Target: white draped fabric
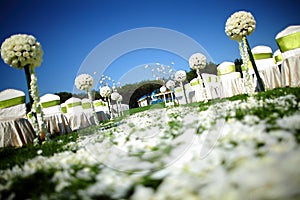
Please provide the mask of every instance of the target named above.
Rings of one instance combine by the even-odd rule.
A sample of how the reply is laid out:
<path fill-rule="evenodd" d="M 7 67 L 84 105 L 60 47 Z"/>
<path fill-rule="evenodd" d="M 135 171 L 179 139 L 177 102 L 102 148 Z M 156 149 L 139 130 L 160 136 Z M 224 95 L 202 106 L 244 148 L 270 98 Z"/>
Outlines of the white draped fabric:
<path fill-rule="evenodd" d="M 259 45 L 257 46 L 256 46 L 251 50 L 253 54 L 255 62 L 261 78 L 262 79 L 264 84 L 265 90 L 270 90 L 276 88 L 281 87 L 281 77 L 279 68 L 276 64 L 273 57 L 272 49 L 268 46 L 263 45 Z"/>
<path fill-rule="evenodd" d="M 188 102 L 189 103 L 196 102 L 195 92 L 193 88 L 191 87 L 190 83 L 186 83 L 184 86 L 186 94 L 186 95 Z"/>
<path fill-rule="evenodd" d="M 205 90 L 202 84 L 203 84 L 201 79 L 195 78 L 191 80 L 190 83 L 191 88 L 195 91 L 195 101 L 198 102 L 203 101 L 205 100 L 204 91 L 202 90 Z"/>
<path fill-rule="evenodd" d="M 67 118 L 69 124 L 72 131 L 74 131 L 85 128 L 91 125 L 87 117 L 84 112 L 83 112 L 81 99 L 73 97 L 70 97 L 66 102 L 67 112 L 65 115 Z"/>
<path fill-rule="evenodd" d="M 41 95 L 40 99 L 42 110 L 44 114 L 44 120 L 46 124 L 48 130 L 52 135 L 57 134 L 64 134 L 68 133 L 72 131 L 69 125 L 68 121 L 66 117 L 61 111 L 60 101 L 60 97 L 58 95 L 52 94 L 46 94 L 42 96 Z"/>
<path fill-rule="evenodd" d="M 216 75 L 212 74 L 202 73 L 202 75 L 206 91 L 207 97 L 208 99 L 223 98 L 224 96 L 224 89 L 222 85 L 221 78 Z"/>
<path fill-rule="evenodd" d="M 283 60 L 281 66 L 281 72 L 281 77 L 282 85 L 284 86 L 295 87 L 299 87 L 300 85 L 300 25 L 293 25 L 287 27 L 283 30 L 278 33 L 275 38 L 278 46 L 282 54 Z"/>
<path fill-rule="evenodd" d="M 223 89 L 224 98 L 225 97 L 231 97 L 235 95 L 243 94 L 245 89 L 244 88 L 244 82 L 241 76 L 240 72 L 233 72 L 228 74 L 222 75 L 220 77 L 222 83 Z"/>
<path fill-rule="evenodd" d="M 182 88 L 183 87 L 175 87 L 174 89 L 175 97 L 178 102 L 178 104 L 182 105 L 187 103 L 185 99 L 184 92 Z"/>
<path fill-rule="evenodd" d="M 13 89 L 8 89 L 0 92 L 0 147 L 20 147 L 28 143 L 32 143 L 35 137 L 35 133 L 31 123 L 27 120 L 26 115 L 25 92 Z"/>

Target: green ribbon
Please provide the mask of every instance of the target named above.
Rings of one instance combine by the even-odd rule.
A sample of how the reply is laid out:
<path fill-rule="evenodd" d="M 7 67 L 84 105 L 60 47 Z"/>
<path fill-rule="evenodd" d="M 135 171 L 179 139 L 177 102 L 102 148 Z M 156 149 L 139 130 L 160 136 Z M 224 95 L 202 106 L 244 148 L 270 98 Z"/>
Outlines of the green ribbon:
<path fill-rule="evenodd" d="M 91 104 L 88 102 L 84 103 L 82 103 L 82 107 L 83 109 L 87 109 L 91 108 Z"/>
<path fill-rule="evenodd" d="M 174 91 L 177 92 L 182 92 L 182 88 L 178 88 Z"/>
<path fill-rule="evenodd" d="M 235 65 L 229 65 L 225 67 L 220 69 L 221 68 L 217 68 L 218 75 L 223 75 L 233 72 L 235 72 Z"/>
<path fill-rule="evenodd" d="M 275 62 L 276 63 L 281 62 L 283 59 L 281 54 L 274 56 Z"/>
<path fill-rule="evenodd" d="M 46 108 L 54 106 L 60 105 L 60 100 L 52 100 L 54 101 L 45 102 L 41 103 L 41 107 L 44 108 Z"/>
<path fill-rule="evenodd" d="M 254 60 L 258 60 L 272 58 L 272 53 L 260 53 L 256 54 L 253 54 Z"/>
<path fill-rule="evenodd" d="M 67 108 L 64 106 L 62 107 L 61 108 L 62 113 L 67 113 Z"/>
<path fill-rule="evenodd" d="M 98 101 L 100 102 L 95 102 L 93 103 L 95 107 L 104 106 L 103 103 L 104 102 Z"/>
<path fill-rule="evenodd" d="M 300 31 L 289 35 L 284 36 L 280 38 L 277 38 L 276 41 L 279 48 L 282 53 L 284 52 L 298 48 L 300 48 Z"/>
<path fill-rule="evenodd" d="M 82 105 L 81 104 L 81 102 L 73 102 L 75 103 L 71 103 L 67 104 L 67 108 L 71 108 L 74 107 Z"/>
<path fill-rule="evenodd" d="M 210 77 L 209 75 L 208 80 L 207 82 L 211 82 L 212 80 L 211 79 L 211 75 Z"/>
<path fill-rule="evenodd" d="M 190 83 L 190 86 L 195 86 L 200 84 L 200 82 L 197 78 L 197 81 L 194 81 Z"/>
<path fill-rule="evenodd" d="M 0 109 L 11 107 L 17 105 L 19 105 L 25 103 L 25 96 L 19 96 L 21 97 L 16 97 L 14 98 L 1 101 L 0 102 Z"/>

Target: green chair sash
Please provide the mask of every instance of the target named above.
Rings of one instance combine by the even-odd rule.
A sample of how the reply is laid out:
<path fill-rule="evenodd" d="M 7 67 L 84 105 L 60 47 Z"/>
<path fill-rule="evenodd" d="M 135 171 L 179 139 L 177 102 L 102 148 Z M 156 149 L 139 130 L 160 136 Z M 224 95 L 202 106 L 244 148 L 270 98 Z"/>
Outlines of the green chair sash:
<path fill-rule="evenodd" d="M 283 59 L 281 54 L 274 56 L 275 63 L 281 62 Z"/>
<path fill-rule="evenodd" d="M 218 75 L 223 75 L 233 72 L 235 72 L 236 68 L 235 70 L 235 65 L 228 65 L 228 66 L 221 68 L 217 68 Z"/>
<path fill-rule="evenodd" d="M 75 103 L 71 103 L 67 104 L 67 108 L 71 108 L 74 107 L 82 105 L 81 104 L 81 102 L 73 102 Z"/>
<path fill-rule="evenodd" d="M 91 108 L 91 104 L 88 102 L 84 102 L 86 103 L 82 103 L 82 107 L 83 109 L 87 109 Z"/>
<path fill-rule="evenodd" d="M 54 101 L 45 102 L 41 103 L 41 107 L 43 108 L 47 108 L 55 106 L 60 105 L 60 100 L 52 100 Z"/>
<path fill-rule="evenodd" d="M 257 54 L 253 54 L 254 60 L 260 60 L 265 59 L 272 58 L 272 53 L 259 53 Z"/>
<path fill-rule="evenodd" d="M 103 102 L 99 101 L 100 102 L 95 102 L 93 103 L 95 107 L 104 106 L 105 106 Z"/>
<path fill-rule="evenodd" d="M 200 85 L 200 80 L 197 79 L 197 81 L 194 81 L 190 83 L 190 86 L 193 86 Z"/>
<path fill-rule="evenodd" d="M 300 31 L 292 34 L 281 37 L 276 39 L 277 44 L 281 52 L 283 53 L 287 51 L 295 49 L 300 48 Z"/>
<path fill-rule="evenodd" d="M 182 92 L 182 88 L 178 88 L 174 91 L 177 92 Z"/>
<path fill-rule="evenodd" d="M 14 98 L 1 101 L 0 102 L 0 109 L 6 108 L 18 105 L 25 103 L 25 96 L 19 96 L 21 97 L 16 97 Z"/>
<path fill-rule="evenodd" d="M 62 107 L 61 108 L 62 113 L 67 113 L 67 108 L 64 106 Z"/>

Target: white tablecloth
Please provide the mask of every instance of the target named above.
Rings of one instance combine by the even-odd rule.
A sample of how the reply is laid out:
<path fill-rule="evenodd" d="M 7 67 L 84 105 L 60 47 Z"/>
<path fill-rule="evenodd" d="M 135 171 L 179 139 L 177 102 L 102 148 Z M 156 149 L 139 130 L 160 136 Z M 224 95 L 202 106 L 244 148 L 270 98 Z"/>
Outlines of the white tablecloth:
<path fill-rule="evenodd" d="M 27 119 L 23 118 L 19 118 L 17 119 L 13 119 L 9 120 L 9 119 L 0 121 L 0 147 L 20 147 L 26 144 L 31 143 L 32 143 L 35 137 L 35 133 L 33 128 L 31 124 Z"/>

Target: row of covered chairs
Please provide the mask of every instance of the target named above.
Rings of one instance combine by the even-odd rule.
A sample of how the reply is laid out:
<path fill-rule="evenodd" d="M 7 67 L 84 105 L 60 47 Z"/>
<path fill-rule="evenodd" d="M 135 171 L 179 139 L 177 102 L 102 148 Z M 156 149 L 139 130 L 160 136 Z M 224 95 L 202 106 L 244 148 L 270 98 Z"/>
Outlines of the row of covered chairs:
<path fill-rule="evenodd" d="M 280 87 L 300 87 L 300 25 L 297 26 L 289 26 L 276 35 L 276 41 L 278 45 L 278 49 L 274 53 L 270 47 L 265 45 L 258 45 L 251 49 L 258 72 L 264 84 L 265 90 L 271 90 Z M 223 61 L 217 68 L 218 75 L 208 74 L 202 74 L 202 79 L 198 79 L 196 78 L 184 85 L 184 92 L 181 87 L 177 87 L 174 89 L 175 95 L 180 105 L 181 104 L 203 101 L 205 98 L 205 94 L 207 99 L 229 97 L 247 92 L 244 86 L 246 79 L 246 69 L 242 66 L 242 71 L 237 71 L 233 62 Z M 257 79 L 251 62 L 248 63 L 249 70 L 248 70 L 250 81 L 253 90 L 257 87 Z M 187 100 L 185 100 L 184 93 L 186 94 Z"/>
<path fill-rule="evenodd" d="M 0 147 L 19 147 L 32 142 L 36 138 L 36 134 L 33 128 L 33 122 L 27 112 L 26 114 L 26 96 L 24 92 L 16 89 L 7 89 L 0 92 Z M 81 99 L 72 97 L 62 104 L 60 102 L 60 96 L 53 94 L 46 94 L 40 97 L 41 108 L 42 108 L 44 120 L 47 130 L 51 135 L 60 134 L 65 134 L 96 124 L 94 120 L 92 109 L 88 99 Z M 107 104 L 101 100 L 95 100 L 93 102 L 99 122 L 106 121 L 110 118 L 107 113 Z M 37 117 L 40 126 L 41 114 L 37 112 Z"/>

